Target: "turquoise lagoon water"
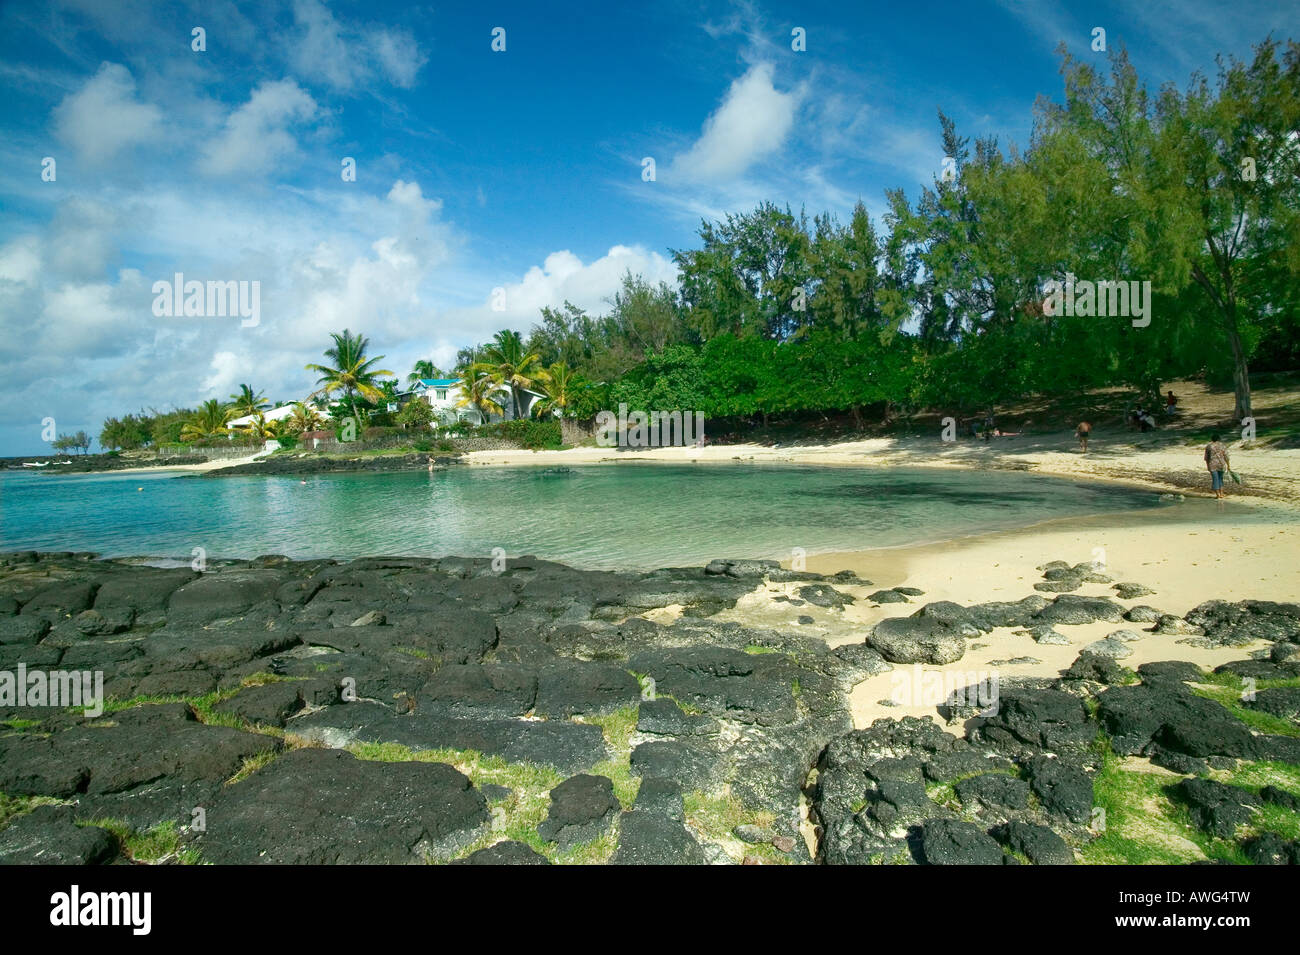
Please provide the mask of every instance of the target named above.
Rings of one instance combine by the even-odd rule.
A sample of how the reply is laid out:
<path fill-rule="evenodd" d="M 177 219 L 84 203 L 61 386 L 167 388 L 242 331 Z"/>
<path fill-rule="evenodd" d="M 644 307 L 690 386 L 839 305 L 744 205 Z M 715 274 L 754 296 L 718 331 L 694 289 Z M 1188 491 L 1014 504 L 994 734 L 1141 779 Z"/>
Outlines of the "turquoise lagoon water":
<path fill-rule="evenodd" d="M 209 558 L 247 558 L 264 554 L 345 558 L 367 555 L 488 556 L 498 546 L 510 555 L 530 554 L 588 568 L 648 568 L 701 564 L 716 557 L 789 559 L 796 546 L 810 554 L 901 546 L 1023 526 L 1045 520 L 1156 507 L 1157 494 L 1114 486 L 1091 485 L 1021 473 L 891 468 L 854 469 L 775 466 L 633 464 L 562 469 L 454 467 L 443 471 L 313 475 L 307 478 L 263 477 L 202 478 L 189 475 L 118 473 L 64 476 L 0 471 L 0 550 L 95 551 L 102 555 L 189 559 L 195 547 L 204 547 Z"/>

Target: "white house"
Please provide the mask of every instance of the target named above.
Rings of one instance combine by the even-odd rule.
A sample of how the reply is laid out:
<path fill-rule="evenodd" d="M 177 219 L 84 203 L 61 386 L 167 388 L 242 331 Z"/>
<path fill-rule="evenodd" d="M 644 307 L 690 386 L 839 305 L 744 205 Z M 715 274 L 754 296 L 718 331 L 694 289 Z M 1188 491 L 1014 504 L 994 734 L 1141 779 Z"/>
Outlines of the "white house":
<path fill-rule="evenodd" d="M 463 421 L 476 425 L 485 423 L 479 410 L 465 400 L 464 381 L 458 378 L 419 379 L 405 395 L 427 401 L 434 410 L 436 420 L 445 424 L 457 421 Z M 504 415 L 490 414 L 488 423 L 515 419 L 514 405 L 510 389 L 502 384 L 493 391 L 492 399 L 504 409 Z M 523 389 L 522 417 L 528 418 L 536 401 L 546 396 L 541 392 Z"/>
<path fill-rule="evenodd" d="M 285 405 L 262 412 L 264 420 L 268 423 L 285 419 L 291 416 L 294 412 L 294 405 Z M 251 425 L 257 418 L 256 413 L 229 420 L 227 428 L 235 429 Z"/>

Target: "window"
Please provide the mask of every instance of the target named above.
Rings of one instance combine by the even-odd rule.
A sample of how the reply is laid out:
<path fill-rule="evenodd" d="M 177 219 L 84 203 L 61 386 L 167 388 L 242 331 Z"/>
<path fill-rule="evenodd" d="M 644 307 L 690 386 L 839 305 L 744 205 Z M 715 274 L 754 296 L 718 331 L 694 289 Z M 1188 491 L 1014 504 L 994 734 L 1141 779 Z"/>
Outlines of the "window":
<path fill-rule="evenodd" d="M 445 400 L 447 397 L 447 389 L 437 389 L 436 395 L 439 400 Z"/>

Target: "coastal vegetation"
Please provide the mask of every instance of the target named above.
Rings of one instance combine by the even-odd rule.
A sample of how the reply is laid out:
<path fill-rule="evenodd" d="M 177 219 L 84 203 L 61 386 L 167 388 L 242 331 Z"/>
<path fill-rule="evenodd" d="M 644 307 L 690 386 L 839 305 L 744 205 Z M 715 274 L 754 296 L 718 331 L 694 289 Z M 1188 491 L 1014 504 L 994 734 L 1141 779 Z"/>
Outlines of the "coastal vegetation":
<path fill-rule="evenodd" d="M 1026 148 L 961 136 L 953 119 L 939 112 L 944 171 L 914 198 L 892 189 L 880 222 L 859 201 L 845 223 L 829 212 L 810 216 L 770 203 L 699 225 L 697 248 L 672 250 L 679 274 L 674 286 L 627 273 L 603 316 L 570 304 L 544 308 L 528 333 L 502 328 L 488 342 L 461 349 L 450 373 L 421 358 L 405 378 L 408 387 L 449 373 L 458 383 L 459 406 L 491 417 L 589 418 L 613 406 L 698 412 L 721 423 L 714 433 L 742 434 L 780 422 L 797 429 L 840 418 L 845 430 L 884 429 L 922 413 L 978 419 L 1027 396 L 1079 406 L 1091 391 L 1120 388 L 1133 406 L 1157 406 L 1163 382 L 1194 377 L 1233 391 L 1232 420 L 1251 417 L 1251 372 L 1289 370 L 1300 358 L 1300 189 L 1300 44 L 1267 40 L 1249 61 L 1225 60 L 1213 82 L 1197 73 L 1184 88 L 1147 89 L 1123 50 L 1111 51 L 1108 71 L 1063 55 L 1064 103 L 1039 100 Z M 271 403 L 247 384 L 223 406 L 213 399 L 196 409 L 107 419 L 99 442 L 120 449 L 287 437 L 350 418 L 355 429 L 458 427 L 399 400 L 398 376 L 379 367 L 365 334 L 332 332 L 315 391 L 291 417 L 227 428 L 227 421 L 265 412 Z M 1070 294 L 1069 306 L 1058 308 L 1044 291 L 1054 283 Z M 1129 299 L 1129 284 L 1150 289 L 1144 304 Z"/>
<path fill-rule="evenodd" d="M 1234 420 L 1251 415 L 1250 371 L 1294 368 L 1300 318 L 1300 192 L 1294 187 L 1300 172 L 1300 46 L 1265 41 L 1249 62 L 1225 61 L 1215 82 L 1195 75 L 1185 89 L 1147 90 L 1123 50 L 1112 51 L 1108 72 L 1064 56 L 1065 102 L 1038 102 L 1030 144 L 1024 149 L 960 135 L 952 118 L 938 116 L 946 170 L 913 201 L 900 189 L 889 191 L 883 222 L 874 221 L 860 202 L 845 224 L 829 213 L 810 217 L 769 203 L 700 226 L 698 248 L 673 251 L 679 274 L 676 288 L 627 275 L 606 316 L 592 316 L 574 305 L 544 310 L 525 345 L 544 364 L 559 361 L 597 383 L 586 406 L 698 410 L 710 417 L 751 418 L 844 413 L 860 427 L 867 408 L 887 422 L 898 409 L 943 408 L 946 413 L 973 414 L 1027 394 L 1074 397 L 1094 388 L 1121 386 L 1154 405 L 1163 380 L 1201 376 L 1234 388 Z M 1107 295 L 1094 282 L 1150 281 L 1147 325 L 1095 308 Z M 1044 285 L 1075 278 L 1090 307 L 1045 315 Z"/>

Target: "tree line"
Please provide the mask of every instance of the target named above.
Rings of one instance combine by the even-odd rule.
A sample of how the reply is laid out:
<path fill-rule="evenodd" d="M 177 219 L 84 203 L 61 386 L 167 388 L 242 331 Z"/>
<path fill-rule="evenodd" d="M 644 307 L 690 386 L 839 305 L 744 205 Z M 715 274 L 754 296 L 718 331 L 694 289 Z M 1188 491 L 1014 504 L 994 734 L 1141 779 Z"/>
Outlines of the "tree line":
<path fill-rule="evenodd" d="M 1165 379 L 1204 375 L 1235 390 L 1234 417 L 1251 414 L 1249 369 L 1293 368 L 1297 358 L 1300 252 L 1300 46 L 1265 40 L 1248 61 L 1221 60 L 1215 80 L 1196 74 L 1185 88 L 1146 89 L 1124 51 L 1112 51 L 1105 70 L 1061 52 L 1065 102 L 1038 101 L 1029 145 L 1002 149 L 995 138 L 963 138 L 949 116 L 938 114 L 945 169 L 911 202 L 902 189 L 889 190 L 883 222 L 874 222 L 860 202 L 844 223 L 828 213 L 812 217 L 769 203 L 700 226 L 698 247 L 671 253 L 680 273 L 675 287 L 626 276 L 606 315 L 594 316 L 571 304 L 545 309 L 523 346 L 535 369 L 559 364 L 589 385 L 573 405 L 575 412 L 610 407 L 623 399 L 636 408 L 700 410 L 711 416 L 734 416 L 881 409 L 887 417 L 897 406 L 974 411 L 1029 394 L 1072 396 L 1097 387 L 1122 386 L 1151 401 Z M 1148 325 L 1122 316 L 1056 313 L 1043 309 L 1047 284 L 1074 278 L 1082 282 L 1151 282 Z M 480 348 L 461 350 L 457 368 L 470 369 Z"/>

